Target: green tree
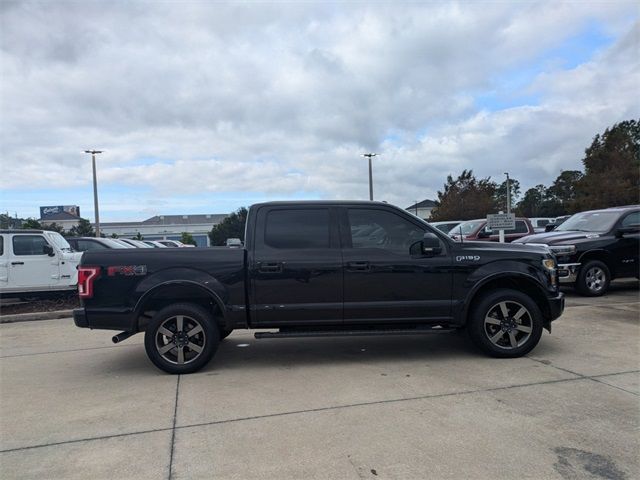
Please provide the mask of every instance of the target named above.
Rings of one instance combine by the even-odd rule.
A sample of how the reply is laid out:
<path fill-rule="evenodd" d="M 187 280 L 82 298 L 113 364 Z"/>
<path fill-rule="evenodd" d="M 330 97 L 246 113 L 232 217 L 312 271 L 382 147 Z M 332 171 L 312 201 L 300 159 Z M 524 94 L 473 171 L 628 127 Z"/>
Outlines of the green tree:
<path fill-rule="evenodd" d="M 602 208 L 620 205 L 640 203 L 640 120 L 626 120 L 606 129 L 602 135 L 597 134 L 590 145 L 585 151 L 583 162 L 585 174 L 577 183 L 575 200 L 572 206 L 574 211 Z"/>
<path fill-rule="evenodd" d="M 114 233 L 112 233 L 111 236 L 111 238 L 117 238 L 115 239 L 119 238 L 118 234 Z"/>
<path fill-rule="evenodd" d="M 196 242 L 191 234 L 187 232 L 182 232 L 180 241 L 184 244 L 197 246 L 197 242 Z"/>
<path fill-rule="evenodd" d="M 497 210 L 507 211 L 507 184 L 506 178 L 496 189 L 494 198 Z M 516 179 L 510 179 L 509 183 L 510 197 L 510 203 L 512 210 L 514 209 L 518 199 L 520 195 L 520 182 Z"/>
<path fill-rule="evenodd" d="M 61 234 L 61 235 L 65 235 L 66 233 L 62 225 L 56 224 L 58 223 L 52 222 L 54 223 L 42 225 L 42 229 L 45 230 L 50 231 L 54 231 Z"/>
<path fill-rule="evenodd" d="M 135 240 L 143 241 L 144 239 L 144 238 L 140 232 L 138 231 L 134 237 L 131 237 Z"/>
<path fill-rule="evenodd" d="M 0 229 L 8 229 L 12 227 L 13 223 L 13 219 L 9 216 L 8 212 L 7 214 L 0 214 Z"/>
<path fill-rule="evenodd" d="M 41 224 L 38 220 L 31 218 L 27 218 L 22 224 L 22 229 L 38 230 L 42 230 L 43 228 Z"/>
<path fill-rule="evenodd" d="M 576 197 L 576 192 L 579 182 L 584 176 L 582 172 L 575 170 L 567 170 L 561 172 L 547 191 L 549 196 L 558 202 L 563 208 L 563 212 L 560 214 L 566 214 L 570 209 Z"/>
<path fill-rule="evenodd" d="M 243 207 L 232 213 L 221 222 L 213 227 L 209 234 L 211 245 L 218 246 L 225 245 L 226 240 L 229 238 L 239 238 L 244 242 L 244 235 L 246 219 L 248 211 L 246 207 Z"/>
<path fill-rule="evenodd" d="M 527 190 L 522 199 L 516 206 L 516 211 L 517 215 L 527 217 L 555 217 L 563 214 L 564 210 L 562 204 L 549 193 L 549 190 L 542 183 L 534 187 Z"/>
<path fill-rule="evenodd" d="M 91 224 L 89 221 L 83 218 L 79 218 L 79 224 L 73 227 L 69 231 L 69 236 L 88 237 L 92 237 L 96 235 Z"/>
<path fill-rule="evenodd" d="M 446 220 L 466 220 L 485 217 L 489 213 L 497 211 L 495 197 L 497 185 L 488 178 L 478 180 L 473 174 L 472 170 L 465 170 L 455 179 L 449 174 L 443 190 L 438 192 L 437 205 L 431 213 L 431 220 L 435 221 Z"/>

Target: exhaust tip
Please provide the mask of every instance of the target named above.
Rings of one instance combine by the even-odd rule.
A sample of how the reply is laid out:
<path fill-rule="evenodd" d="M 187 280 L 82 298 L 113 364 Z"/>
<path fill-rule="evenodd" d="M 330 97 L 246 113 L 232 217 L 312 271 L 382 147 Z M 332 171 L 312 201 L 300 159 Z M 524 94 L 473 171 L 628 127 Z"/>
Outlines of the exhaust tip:
<path fill-rule="evenodd" d="M 111 341 L 115 344 L 119 343 L 127 339 L 136 333 L 137 332 L 127 332 L 125 331 L 113 336 Z"/>

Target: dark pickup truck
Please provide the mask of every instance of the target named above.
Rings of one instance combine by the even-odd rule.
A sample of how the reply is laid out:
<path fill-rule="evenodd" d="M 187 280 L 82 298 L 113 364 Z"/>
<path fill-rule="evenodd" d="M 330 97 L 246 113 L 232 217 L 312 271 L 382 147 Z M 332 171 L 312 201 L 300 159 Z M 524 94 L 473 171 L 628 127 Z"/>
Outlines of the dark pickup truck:
<path fill-rule="evenodd" d="M 498 357 L 519 357 L 535 348 L 544 328 L 551 330 L 551 322 L 562 314 L 565 299 L 558 289 L 555 258 L 546 247 L 478 242 L 456 242 L 427 223 L 397 207 L 377 202 L 315 202 L 276 202 L 253 205 L 248 213 L 244 248 L 102 250 L 85 252 L 79 267 L 79 292 L 83 307 L 73 312 L 77 327 L 120 330 L 114 343 L 144 330 L 146 352 L 154 364 L 169 373 L 189 373 L 198 370 L 212 358 L 220 341 L 236 329 L 272 329 L 255 333 L 256 338 L 440 333 L 466 328 L 470 338 L 485 353 Z"/>
<path fill-rule="evenodd" d="M 584 296 L 599 296 L 606 293 L 612 280 L 616 278 L 633 277 L 638 278 L 640 274 L 640 205 L 635 205 L 582 212 L 573 215 L 552 231 L 520 238 L 515 243 L 546 246 L 555 254 L 559 263 L 558 274 L 560 283 L 573 285 Z"/>

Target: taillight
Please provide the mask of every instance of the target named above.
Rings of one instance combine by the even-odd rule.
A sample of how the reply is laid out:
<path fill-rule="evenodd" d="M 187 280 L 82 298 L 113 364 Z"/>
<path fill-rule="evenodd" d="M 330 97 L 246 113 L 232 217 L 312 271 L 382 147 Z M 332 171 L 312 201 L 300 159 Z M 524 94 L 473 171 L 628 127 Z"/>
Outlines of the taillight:
<path fill-rule="evenodd" d="M 93 283 L 98 277 L 100 273 L 100 267 L 80 266 L 78 269 L 78 292 L 80 298 L 93 298 Z"/>

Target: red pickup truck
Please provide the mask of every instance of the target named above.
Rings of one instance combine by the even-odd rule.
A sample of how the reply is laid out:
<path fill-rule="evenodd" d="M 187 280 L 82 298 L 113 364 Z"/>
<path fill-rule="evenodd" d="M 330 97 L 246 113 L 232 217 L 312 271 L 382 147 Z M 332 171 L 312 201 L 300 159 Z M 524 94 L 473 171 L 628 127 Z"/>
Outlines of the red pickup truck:
<path fill-rule="evenodd" d="M 463 222 L 448 233 L 454 240 L 460 240 L 461 234 L 464 240 L 473 241 L 491 241 L 495 242 L 499 241 L 499 232 L 490 230 L 487 225 L 487 219 L 477 219 Z M 526 218 L 516 218 L 515 230 L 505 230 L 505 242 L 509 243 L 513 241 L 534 233 L 534 229 L 530 221 Z"/>

